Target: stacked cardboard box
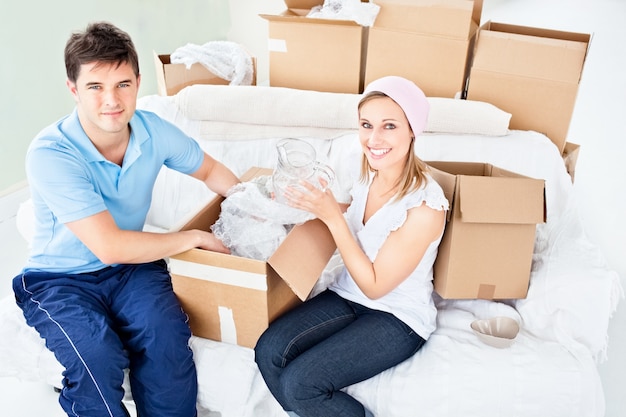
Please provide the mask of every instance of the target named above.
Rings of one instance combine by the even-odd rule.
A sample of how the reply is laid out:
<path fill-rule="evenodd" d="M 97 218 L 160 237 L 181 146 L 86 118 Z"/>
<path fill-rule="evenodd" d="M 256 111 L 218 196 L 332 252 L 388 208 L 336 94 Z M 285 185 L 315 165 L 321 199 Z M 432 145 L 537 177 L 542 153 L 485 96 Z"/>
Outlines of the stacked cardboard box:
<path fill-rule="evenodd" d="M 429 162 L 433 176 L 442 187 L 451 205 L 448 215 L 448 220 L 434 268 L 434 287 L 437 293 L 444 298 L 457 299 L 514 299 L 526 297 L 529 283 L 536 228 L 536 224 L 544 222 L 546 218 L 544 180 L 533 179 L 484 163 L 440 162 Z"/>
<path fill-rule="evenodd" d="M 375 0 L 381 9 L 369 34 L 365 75 L 365 84 L 386 75 L 398 75 L 414 81 L 428 96 L 439 97 L 449 97 L 462 96 L 465 89 L 473 43 L 480 21 L 482 10 L 482 0 Z"/>
<path fill-rule="evenodd" d="M 308 90 L 343 93 L 360 93 L 363 88 L 363 66 L 367 36 L 367 28 L 361 26 L 354 21 L 329 19 L 311 18 L 306 17 L 312 7 L 323 4 L 323 0 L 285 0 L 287 9 L 279 15 L 260 15 L 268 21 L 269 39 L 269 82 L 271 86 L 285 87 Z"/>
<path fill-rule="evenodd" d="M 333 238 L 324 223 L 316 219 L 294 227 L 276 251 L 266 262 L 198 249 L 193 249 L 170 258 L 170 268 L 174 290 L 189 318 L 189 323 L 193 334 L 204 338 L 236 344 L 252 348 L 261 334 L 274 319 L 306 299 L 336 248 Z M 217 197 L 184 226 L 182 230 L 198 229 L 209 230 L 219 217 L 223 197 Z M 270 169 L 252 168 L 241 179 L 246 180 L 271 173 Z"/>
<path fill-rule="evenodd" d="M 512 114 L 510 125 L 511 129 L 533 130 L 543 133 L 551 139 L 562 153 L 565 148 L 567 134 L 587 53 L 591 38 L 589 34 L 559 31 L 491 22 L 487 22 L 480 28 L 469 79 L 467 99 L 489 102 Z"/>

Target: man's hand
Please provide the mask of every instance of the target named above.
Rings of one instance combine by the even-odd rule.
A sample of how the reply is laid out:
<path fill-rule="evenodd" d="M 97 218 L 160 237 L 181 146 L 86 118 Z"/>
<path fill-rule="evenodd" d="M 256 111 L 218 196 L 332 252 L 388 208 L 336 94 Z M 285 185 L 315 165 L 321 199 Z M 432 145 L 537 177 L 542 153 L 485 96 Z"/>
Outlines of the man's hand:
<path fill-rule="evenodd" d="M 201 231 L 197 231 L 203 234 L 202 237 L 202 242 L 198 248 L 221 253 L 230 254 L 230 250 L 212 233 Z"/>

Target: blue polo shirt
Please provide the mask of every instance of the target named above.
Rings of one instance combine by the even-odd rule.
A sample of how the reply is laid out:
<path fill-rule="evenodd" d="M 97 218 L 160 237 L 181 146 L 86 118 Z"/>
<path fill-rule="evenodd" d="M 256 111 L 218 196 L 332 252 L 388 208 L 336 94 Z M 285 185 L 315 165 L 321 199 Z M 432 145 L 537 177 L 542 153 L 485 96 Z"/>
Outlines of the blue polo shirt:
<path fill-rule="evenodd" d="M 137 110 L 130 122 L 131 132 L 129 144 L 121 167 L 107 160 L 100 154 L 81 128 L 76 111 L 43 130 L 32 142 L 27 152 L 26 169 L 34 207 L 36 225 L 34 237 L 25 270 L 38 270 L 53 272 L 81 273 L 95 271 L 106 267 L 64 224 L 108 210 L 120 229 L 142 231 L 151 202 L 153 187 L 158 174 L 163 166 L 188 174 L 195 172 L 202 164 L 204 154 L 198 143 L 172 124 L 150 112 Z"/>

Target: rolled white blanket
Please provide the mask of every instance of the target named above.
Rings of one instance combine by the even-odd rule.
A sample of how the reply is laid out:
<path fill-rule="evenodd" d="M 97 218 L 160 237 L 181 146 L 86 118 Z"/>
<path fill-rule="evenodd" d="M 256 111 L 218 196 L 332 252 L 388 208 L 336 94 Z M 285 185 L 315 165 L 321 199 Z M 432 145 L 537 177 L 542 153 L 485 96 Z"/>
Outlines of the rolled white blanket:
<path fill-rule="evenodd" d="M 202 121 L 202 138 L 206 140 L 255 139 L 277 136 L 277 130 L 284 137 L 317 137 L 323 139 L 331 139 L 358 130 L 357 105 L 362 96 L 358 94 L 324 92 L 294 89 L 282 87 L 252 86 L 194 85 L 182 90 L 172 99 L 186 119 Z M 510 114 L 486 102 L 434 97 L 429 97 L 431 108 L 425 133 L 454 133 L 500 136 L 508 134 Z"/>

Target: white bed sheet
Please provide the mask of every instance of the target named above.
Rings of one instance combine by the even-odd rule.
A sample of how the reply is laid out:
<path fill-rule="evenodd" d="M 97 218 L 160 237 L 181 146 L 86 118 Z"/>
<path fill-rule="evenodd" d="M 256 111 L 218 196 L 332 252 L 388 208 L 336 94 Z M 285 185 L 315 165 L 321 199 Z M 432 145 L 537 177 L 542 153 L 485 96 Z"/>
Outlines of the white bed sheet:
<path fill-rule="evenodd" d="M 553 417 L 602 416 L 604 412 L 604 396 L 594 363 L 587 351 L 569 352 L 560 344 L 537 339 L 523 331 L 509 349 L 492 348 L 483 344 L 469 330 L 469 323 L 477 316 L 464 310 L 444 310 L 440 312 L 439 322 L 440 328 L 417 354 L 409 360 L 373 378 L 348 388 L 347 391 L 363 402 L 377 416 L 395 416 L 410 417 L 420 415 L 447 417 L 468 416 L 498 417 L 523 416 L 549 416 Z M 191 344 L 196 358 L 200 383 L 199 404 L 208 409 L 220 410 L 223 417 L 257 416 L 272 417 L 285 417 L 284 413 L 264 385 L 254 363 L 253 350 L 194 337 Z"/>
<path fill-rule="evenodd" d="M 558 150 L 548 138 L 536 132 L 510 130 L 506 136 L 437 133 L 424 135 L 417 141 L 416 151 L 423 160 L 434 160 L 487 162 L 528 176 L 546 179 L 547 223 L 539 226 L 529 295 L 527 299 L 502 303 L 482 301 L 439 301 L 439 327 L 423 350 L 410 360 L 376 377 L 348 389 L 378 415 L 391 417 L 413 415 L 409 410 L 426 410 L 429 416 L 477 415 L 488 416 L 601 416 L 604 411 L 604 401 L 595 363 L 604 359 L 609 318 L 622 295 L 617 274 L 607 268 L 601 255 L 587 240 L 577 215 L 571 181 Z M 220 365 L 213 373 L 200 358 L 202 384 L 200 400 L 204 405 L 229 415 L 227 409 L 233 408 L 233 415 L 283 415 L 275 402 L 267 398 L 265 387 L 258 379 L 250 350 L 232 347 L 222 360 L 215 353 L 215 342 L 198 339 L 193 341 L 194 351 L 214 353 L 209 356 Z M 243 141 L 198 140 L 203 148 L 240 174 L 251 166 L 273 166 L 275 159 L 274 143 L 278 138 L 266 138 Z M 306 137 L 339 173 L 338 195 L 344 196 L 349 186 L 349 173 L 358 168 L 359 148 L 356 133 L 348 133 L 329 140 Z M 468 326 L 474 319 L 491 317 L 495 315 L 510 315 L 520 320 L 522 329 L 512 348 L 500 350 L 486 346 L 476 339 Z M 259 391 L 255 394 L 241 395 L 240 391 L 226 398 L 221 383 L 235 364 L 223 366 L 235 351 L 237 364 L 249 366 L 245 386 Z M 178 195 L 169 197 L 166 190 L 155 190 L 166 201 L 176 201 L 180 194 L 201 195 L 184 177 L 169 172 L 168 184 Z M 168 207 L 169 213 L 152 212 L 152 221 L 166 229 L 171 218 L 185 219 L 183 212 L 192 206 L 202 206 L 210 196 L 192 203 L 186 197 L 183 209 Z M 187 119 L 181 124 L 191 134 L 197 134 L 201 122 Z M 180 122 L 180 116 L 174 108 L 172 116 Z M 233 386 L 241 381 L 235 376 Z"/>
<path fill-rule="evenodd" d="M 607 267 L 601 254 L 586 237 L 578 216 L 571 182 L 557 148 L 544 136 L 535 132 L 511 131 L 503 136 L 440 133 L 423 135 L 417 142 L 416 151 L 423 160 L 468 161 L 485 162 L 532 177 L 545 179 L 548 222 L 538 226 L 530 288 L 527 299 L 505 302 L 478 300 L 438 300 L 438 328 L 423 349 L 411 359 L 371 379 L 347 388 L 379 417 L 403 417 L 426 415 L 436 417 L 468 415 L 473 416 L 563 417 L 602 416 L 604 412 L 603 391 L 595 364 L 605 358 L 608 323 L 623 293 L 617 274 Z M 198 370 L 200 386 L 198 402 L 201 409 L 219 411 L 223 417 L 285 416 L 258 374 L 251 349 L 194 337 L 190 340 Z M 1 374 L 54 381 L 60 369 L 49 366 L 50 356 L 34 331 L 21 324 L 19 311 L 10 300 L 2 300 L 0 307 L 0 341 L 12 340 L 11 346 L 0 343 Z M 157 230 L 176 230 L 214 196 L 201 183 L 164 168 L 155 187 L 148 227 Z M 249 140 L 226 141 L 196 139 L 206 151 L 240 174 L 252 166 L 272 167 L 275 160 L 275 143 L 281 137 L 256 139 L 252 136 Z M 356 133 L 343 133 L 331 140 L 305 137 L 318 149 L 318 155 L 336 169 L 339 178 L 333 190 L 341 199 L 346 198 L 352 172 L 358 168 L 359 147 Z M 476 338 L 469 326 L 472 320 L 507 314 L 521 323 L 520 333 L 510 348 L 498 349 L 485 345 Z M 186 119 L 168 98 L 150 97 L 140 102 L 140 107 L 155 111 L 196 137 L 200 121 Z M 333 276 L 335 269 L 329 268 L 314 291 L 320 291 Z M 335 256 L 330 265 L 336 266 L 339 259 Z M 16 354 L 14 346 L 21 346 L 21 354 Z M 25 367 L 39 369 L 33 372 L 25 371 Z"/>

